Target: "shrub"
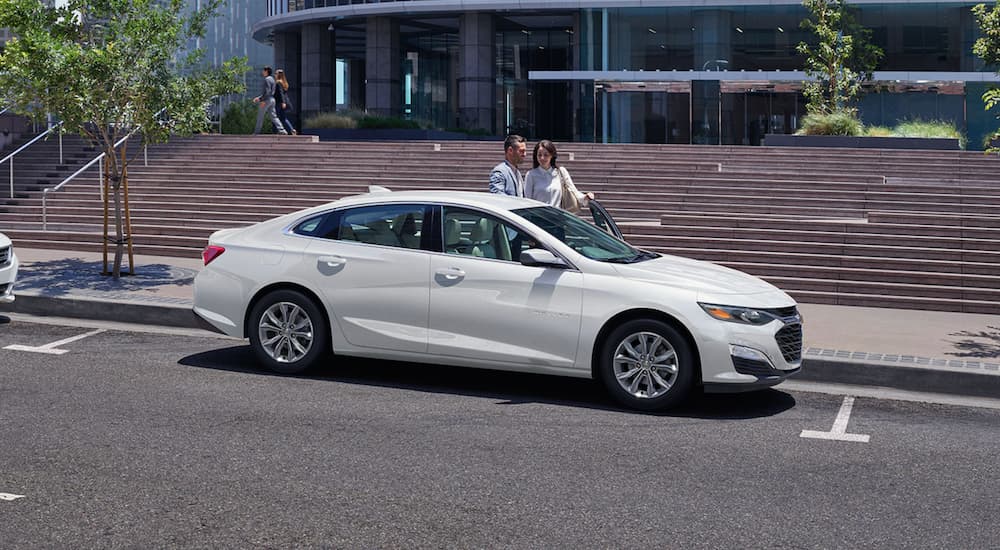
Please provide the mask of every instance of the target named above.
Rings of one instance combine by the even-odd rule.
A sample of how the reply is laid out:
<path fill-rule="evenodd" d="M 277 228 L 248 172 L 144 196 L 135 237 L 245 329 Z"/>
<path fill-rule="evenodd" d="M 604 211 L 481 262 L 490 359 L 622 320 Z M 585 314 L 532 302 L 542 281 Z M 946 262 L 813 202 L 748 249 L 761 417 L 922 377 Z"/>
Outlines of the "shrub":
<path fill-rule="evenodd" d="M 898 124 L 895 128 L 895 135 L 902 137 L 943 138 L 947 138 L 958 139 L 961 149 L 966 148 L 966 139 L 962 132 L 951 122 L 946 121 L 913 119 L 904 121 Z"/>
<path fill-rule="evenodd" d="M 863 134 L 863 125 L 852 110 L 840 110 L 831 113 L 819 112 L 811 113 L 802 118 L 802 126 L 797 133 L 803 135 L 823 135 L 856 136 Z"/>
<path fill-rule="evenodd" d="M 890 128 L 882 126 L 869 126 L 864 129 L 864 135 L 868 137 L 890 137 L 894 136 L 893 130 Z"/>
<path fill-rule="evenodd" d="M 358 127 L 358 116 L 354 112 L 347 111 L 345 112 L 325 112 L 314 115 L 304 120 L 303 125 L 306 128 L 343 128 L 352 129 Z"/>
<path fill-rule="evenodd" d="M 364 116 L 358 120 L 357 128 L 388 129 L 421 129 L 420 123 L 416 121 L 395 117 Z"/>
<path fill-rule="evenodd" d="M 255 126 L 257 114 L 259 107 L 249 99 L 243 99 L 229 104 L 225 109 L 222 116 L 221 125 L 221 132 L 225 134 L 252 134 Z M 269 134 L 272 130 L 270 121 L 266 121 L 261 131 Z"/>

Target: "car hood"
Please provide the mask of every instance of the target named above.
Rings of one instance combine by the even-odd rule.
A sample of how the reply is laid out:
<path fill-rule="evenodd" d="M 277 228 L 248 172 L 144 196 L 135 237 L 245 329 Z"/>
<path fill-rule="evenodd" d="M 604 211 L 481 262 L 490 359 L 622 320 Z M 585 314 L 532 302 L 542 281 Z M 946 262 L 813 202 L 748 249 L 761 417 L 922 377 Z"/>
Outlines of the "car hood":
<path fill-rule="evenodd" d="M 665 255 L 655 259 L 632 264 L 615 264 L 614 268 L 624 277 L 696 292 L 702 297 L 739 295 L 765 297 L 771 302 L 776 301 L 785 302 L 789 305 L 794 304 L 793 300 L 775 286 L 757 277 L 729 268 L 708 262 L 676 256 Z"/>
<path fill-rule="evenodd" d="M 9 238 L 2 233 L 0 233 L 0 247 L 4 247 L 9 246 L 12 244 Z"/>

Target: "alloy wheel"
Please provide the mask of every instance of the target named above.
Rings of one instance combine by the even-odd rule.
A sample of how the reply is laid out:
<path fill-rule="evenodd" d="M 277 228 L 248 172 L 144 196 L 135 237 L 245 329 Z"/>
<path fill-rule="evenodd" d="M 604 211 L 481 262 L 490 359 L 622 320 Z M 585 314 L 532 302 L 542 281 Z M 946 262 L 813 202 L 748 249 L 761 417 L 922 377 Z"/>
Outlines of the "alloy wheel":
<path fill-rule="evenodd" d="M 658 397 L 669 391 L 677 379 L 678 371 L 678 357 L 672 345 L 660 335 L 653 332 L 636 332 L 622 339 L 615 350 L 613 361 L 613 374 L 619 385 L 633 397 L 641 399 L 650 399 Z"/>
<path fill-rule="evenodd" d="M 266 309 L 260 318 L 258 330 L 261 347 L 273 360 L 279 363 L 293 363 L 300 360 L 307 355 L 314 341 L 314 331 L 313 324 L 308 314 L 296 304 L 289 302 L 277 302 Z"/>

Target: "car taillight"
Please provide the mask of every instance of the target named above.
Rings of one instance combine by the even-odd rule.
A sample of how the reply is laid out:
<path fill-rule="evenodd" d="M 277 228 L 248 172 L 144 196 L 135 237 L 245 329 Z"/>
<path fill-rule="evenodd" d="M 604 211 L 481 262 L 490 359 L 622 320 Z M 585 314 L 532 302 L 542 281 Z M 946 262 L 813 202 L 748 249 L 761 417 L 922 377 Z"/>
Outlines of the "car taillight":
<path fill-rule="evenodd" d="M 204 264 L 206 266 L 219 256 L 226 251 L 224 247 L 212 245 L 207 245 L 203 251 L 202 255 Z"/>

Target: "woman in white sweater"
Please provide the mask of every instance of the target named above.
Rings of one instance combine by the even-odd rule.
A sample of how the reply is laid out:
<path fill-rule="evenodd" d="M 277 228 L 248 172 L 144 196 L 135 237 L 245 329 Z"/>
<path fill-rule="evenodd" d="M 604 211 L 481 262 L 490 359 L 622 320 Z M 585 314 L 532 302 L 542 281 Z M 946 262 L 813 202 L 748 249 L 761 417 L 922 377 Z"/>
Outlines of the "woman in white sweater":
<path fill-rule="evenodd" d="M 557 152 L 554 143 L 549 140 L 542 140 L 535 145 L 533 155 L 533 169 L 527 173 L 525 181 L 525 196 L 548 204 L 552 206 L 559 207 L 573 211 L 569 206 L 572 202 L 563 201 L 564 188 L 573 194 L 576 198 L 579 206 L 586 207 L 590 200 L 595 198 L 594 193 L 584 193 L 577 190 L 567 170 L 557 166 Z"/>

